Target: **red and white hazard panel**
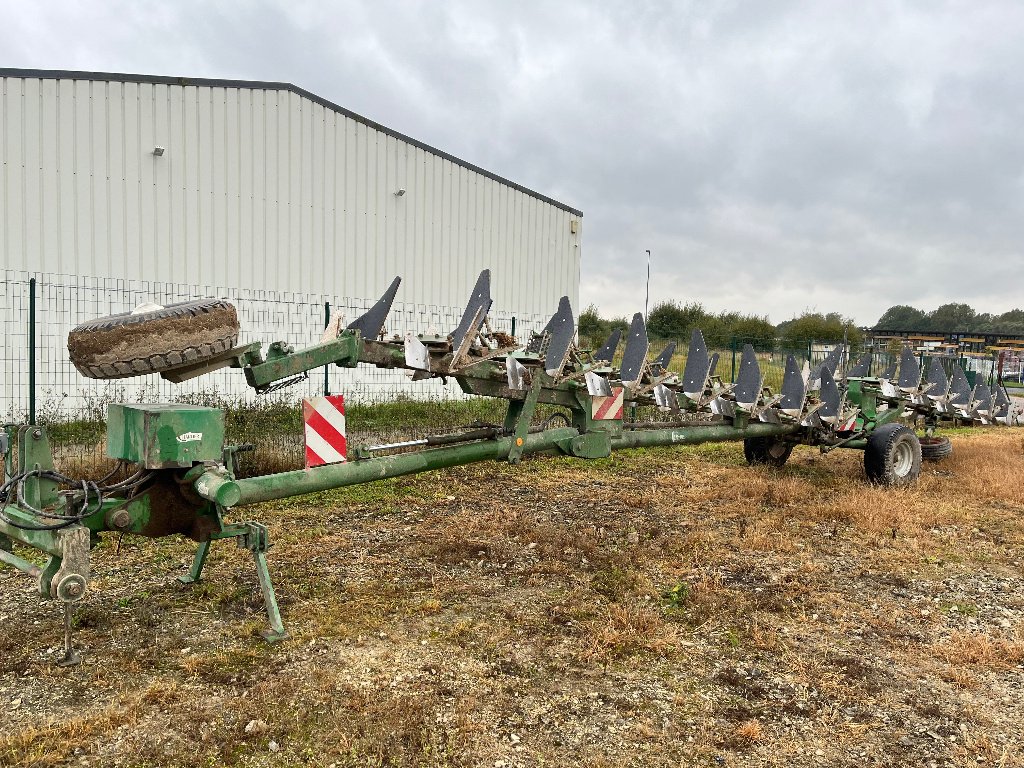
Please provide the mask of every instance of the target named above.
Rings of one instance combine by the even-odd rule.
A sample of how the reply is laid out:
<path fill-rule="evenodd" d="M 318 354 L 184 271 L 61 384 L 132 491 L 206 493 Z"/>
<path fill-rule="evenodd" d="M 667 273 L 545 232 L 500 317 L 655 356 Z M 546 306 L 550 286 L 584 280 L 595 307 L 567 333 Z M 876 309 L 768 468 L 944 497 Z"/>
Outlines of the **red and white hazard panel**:
<path fill-rule="evenodd" d="M 592 418 L 596 420 L 604 420 L 621 419 L 623 415 L 624 397 L 624 388 L 618 387 L 612 387 L 612 395 L 608 396 L 594 396 L 592 399 Z"/>
<path fill-rule="evenodd" d="M 306 468 L 346 461 L 346 422 L 344 412 L 344 398 L 340 395 L 321 396 L 303 400 Z"/>

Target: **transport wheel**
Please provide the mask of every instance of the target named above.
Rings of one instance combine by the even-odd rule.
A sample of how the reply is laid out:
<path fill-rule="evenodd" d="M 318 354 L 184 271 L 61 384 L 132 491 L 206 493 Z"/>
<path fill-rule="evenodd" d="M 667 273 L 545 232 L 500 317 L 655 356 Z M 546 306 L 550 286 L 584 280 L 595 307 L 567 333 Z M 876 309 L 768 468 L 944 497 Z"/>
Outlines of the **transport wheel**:
<path fill-rule="evenodd" d="M 873 431 L 868 439 L 864 457 L 865 472 L 870 482 L 881 485 L 897 487 L 909 485 L 918 478 L 921 470 L 922 451 L 920 442 L 912 429 L 902 424 L 885 424 Z"/>
<path fill-rule="evenodd" d="M 949 456 L 952 452 L 952 446 L 948 437 L 943 436 L 941 437 L 924 437 L 919 439 L 921 446 L 922 459 L 926 461 L 938 461 Z"/>
<path fill-rule="evenodd" d="M 776 467 L 784 467 L 793 450 L 795 444 L 773 438 L 768 437 L 744 438 L 744 455 L 749 465 L 766 465 Z"/>
<path fill-rule="evenodd" d="M 71 361 L 83 375 L 96 379 L 117 379 L 158 372 L 204 361 L 232 348 L 237 344 L 239 325 L 236 310 L 232 303 L 219 299 L 203 299 L 162 306 L 145 303 L 131 312 L 112 315 L 80 324 L 71 331 L 68 338 L 68 348 Z"/>

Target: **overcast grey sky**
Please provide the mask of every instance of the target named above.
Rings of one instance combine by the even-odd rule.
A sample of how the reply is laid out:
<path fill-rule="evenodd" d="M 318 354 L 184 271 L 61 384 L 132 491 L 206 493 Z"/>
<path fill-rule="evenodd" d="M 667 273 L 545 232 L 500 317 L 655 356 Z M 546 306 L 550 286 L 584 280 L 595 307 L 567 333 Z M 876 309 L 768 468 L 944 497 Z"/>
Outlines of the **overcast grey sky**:
<path fill-rule="evenodd" d="M 468 0 L 417 2 L 151 2 L 33 2 L 0 0 L 0 63 L 6 66 L 288 81 L 353 110 L 585 211 L 581 299 L 610 314 L 643 309 L 645 248 L 653 250 L 652 304 L 664 298 L 765 314 L 778 323 L 806 309 L 839 311 L 869 325 L 891 304 L 908 303 L 927 309 L 955 299 L 998 313 L 1024 303 L 1024 2 L 895 2 L 596 2 L 487 2 Z"/>

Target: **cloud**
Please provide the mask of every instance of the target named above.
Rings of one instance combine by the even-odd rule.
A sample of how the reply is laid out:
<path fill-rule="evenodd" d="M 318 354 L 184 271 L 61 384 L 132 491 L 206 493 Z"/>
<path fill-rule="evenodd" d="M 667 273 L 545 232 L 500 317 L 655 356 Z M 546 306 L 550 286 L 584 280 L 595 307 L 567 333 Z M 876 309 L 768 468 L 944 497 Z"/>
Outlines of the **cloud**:
<path fill-rule="evenodd" d="M 927 308 L 955 299 L 995 313 L 1017 306 L 1024 269 L 1024 100 L 1023 6 L 1013 2 L 637 2 L 375 2 L 22 3 L 8 9 L 0 40 L 8 65 L 289 81 L 585 211 L 581 297 L 608 313 L 627 314 L 643 307 L 645 248 L 653 250 L 652 300 L 702 301 L 709 309 L 745 309 L 781 321 L 807 308 L 839 312 L 871 324 L 889 305 L 908 303 Z"/>

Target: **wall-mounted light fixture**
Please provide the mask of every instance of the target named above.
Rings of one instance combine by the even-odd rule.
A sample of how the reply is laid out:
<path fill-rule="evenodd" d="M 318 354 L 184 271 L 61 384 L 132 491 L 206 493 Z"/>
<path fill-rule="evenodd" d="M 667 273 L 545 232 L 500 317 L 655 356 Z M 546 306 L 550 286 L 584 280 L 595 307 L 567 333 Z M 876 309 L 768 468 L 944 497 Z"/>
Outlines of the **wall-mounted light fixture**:
<path fill-rule="evenodd" d="M 397 197 L 405 196 L 406 192 L 406 188 L 400 188 L 393 194 Z"/>
<path fill-rule="evenodd" d="M 155 146 L 152 152 L 153 155 L 157 157 L 164 156 L 165 148 L 161 146 Z"/>

